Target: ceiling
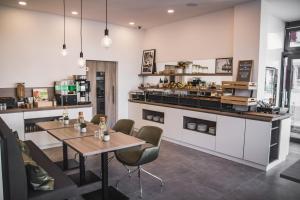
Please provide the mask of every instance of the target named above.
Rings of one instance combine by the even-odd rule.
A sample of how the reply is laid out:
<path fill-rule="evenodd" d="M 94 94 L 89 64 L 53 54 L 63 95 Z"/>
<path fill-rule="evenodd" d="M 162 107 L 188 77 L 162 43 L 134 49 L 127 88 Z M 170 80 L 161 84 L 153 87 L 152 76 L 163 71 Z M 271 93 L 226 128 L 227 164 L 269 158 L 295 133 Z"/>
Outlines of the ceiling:
<path fill-rule="evenodd" d="M 272 14 L 283 20 L 287 22 L 300 20 L 300 0 L 267 0 L 270 11 L 271 9 Z"/>
<path fill-rule="evenodd" d="M 232 7 L 235 5 L 250 1 L 248 0 L 108 0 L 108 11 L 109 9 L 108 19 L 109 23 L 125 26 L 131 26 L 127 23 L 134 21 L 135 23 L 135 27 L 140 26 L 145 29 L 165 24 L 208 13 Z M 22 6 L 18 5 L 18 0 L 0 0 L 0 4 L 8 6 L 15 7 L 37 11 L 61 15 L 63 15 L 63 0 L 26 0 L 27 4 L 26 6 Z M 83 18 L 92 20 L 101 21 L 105 21 L 105 0 L 83 0 Z M 71 11 L 80 11 L 80 0 L 66 0 L 66 15 L 75 17 L 71 13 Z M 176 13 L 170 14 L 166 13 L 168 9 L 174 9 Z M 194 6 L 187 6 L 187 4 L 194 4 Z"/>

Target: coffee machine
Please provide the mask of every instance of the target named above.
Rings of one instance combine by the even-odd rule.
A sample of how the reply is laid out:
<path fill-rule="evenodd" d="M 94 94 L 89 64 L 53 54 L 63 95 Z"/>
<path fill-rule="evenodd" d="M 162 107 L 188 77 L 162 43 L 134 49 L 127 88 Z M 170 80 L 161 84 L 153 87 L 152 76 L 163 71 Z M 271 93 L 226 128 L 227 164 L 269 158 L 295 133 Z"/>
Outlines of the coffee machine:
<path fill-rule="evenodd" d="M 55 84 L 55 97 L 58 105 L 64 106 L 65 105 L 76 105 L 78 104 L 77 97 L 77 92 L 75 82 L 72 80 L 63 80 L 61 81 L 56 81 Z"/>
<path fill-rule="evenodd" d="M 86 76 L 84 75 L 73 75 L 73 78 L 76 86 L 77 94 L 77 100 L 78 104 L 90 104 L 90 81 L 88 81 Z"/>

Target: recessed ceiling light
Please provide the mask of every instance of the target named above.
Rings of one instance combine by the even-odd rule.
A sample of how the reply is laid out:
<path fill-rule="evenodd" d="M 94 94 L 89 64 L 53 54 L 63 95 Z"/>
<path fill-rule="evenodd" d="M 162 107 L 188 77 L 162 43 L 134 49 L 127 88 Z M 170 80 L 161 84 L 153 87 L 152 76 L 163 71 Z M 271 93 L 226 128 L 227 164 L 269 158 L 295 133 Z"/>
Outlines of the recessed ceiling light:
<path fill-rule="evenodd" d="M 166 11 L 170 14 L 173 14 L 175 12 L 174 9 L 169 9 Z"/>
<path fill-rule="evenodd" d="M 22 6 L 26 6 L 27 4 L 27 2 L 23 1 L 19 1 L 18 4 Z"/>
<path fill-rule="evenodd" d="M 70 12 L 73 14 L 71 15 L 78 15 L 78 13 L 79 12 L 75 11 Z"/>
<path fill-rule="evenodd" d="M 133 26 L 134 24 L 135 26 L 135 22 L 129 22 L 129 25 Z"/>

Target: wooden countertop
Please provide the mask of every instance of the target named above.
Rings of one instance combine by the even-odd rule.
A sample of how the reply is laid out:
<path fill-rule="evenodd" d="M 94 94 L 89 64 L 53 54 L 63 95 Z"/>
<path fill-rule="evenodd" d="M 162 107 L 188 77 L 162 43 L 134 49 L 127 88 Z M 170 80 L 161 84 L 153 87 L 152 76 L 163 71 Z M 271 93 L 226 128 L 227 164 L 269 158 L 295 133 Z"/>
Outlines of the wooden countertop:
<path fill-rule="evenodd" d="M 144 141 L 132 136 L 130 136 L 120 132 L 110 133 L 110 141 L 106 142 L 92 136 L 88 137 L 84 137 L 73 139 L 65 140 L 64 143 L 65 143 L 70 147 L 84 156 L 87 156 L 99 154 L 106 152 L 116 151 L 117 150 L 141 145 L 146 143 Z"/>
<path fill-rule="evenodd" d="M 186 110 L 202 112 L 208 113 L 221 115 L 225 116 L 236 117 L 240 118 L 256 120 L 270 122 L 274 121 L 279 120 L 285 119 L 290 117 L 292 115 L 288 114 L 281 115 L 275 114 L 270 114 L 264 113 L 252 112 L 236 113 L 223 111 L 207 109 L 200 108 L 196 108 L 184 106 L 175 105 L 160 103 L 149 102 L 134 100 L 129 100 L 129 102 L 144 104 L 173 108 Z"/>
<path fill-rule="evenodd" d="M 34 108 L 30 109 L 22 108 L 15 108 L 11 109 L 3 110 L 0 111 L 0 114 L 11 113 L 28 112 L 36 111 L 51 110 L 68 109 L 77 108 L 81 108 L 90 107 L 93 105 L 91 104 L 87 104 L 85 105 L 80 105 L 64 106 L 47 107 L 39 108 Z"/>

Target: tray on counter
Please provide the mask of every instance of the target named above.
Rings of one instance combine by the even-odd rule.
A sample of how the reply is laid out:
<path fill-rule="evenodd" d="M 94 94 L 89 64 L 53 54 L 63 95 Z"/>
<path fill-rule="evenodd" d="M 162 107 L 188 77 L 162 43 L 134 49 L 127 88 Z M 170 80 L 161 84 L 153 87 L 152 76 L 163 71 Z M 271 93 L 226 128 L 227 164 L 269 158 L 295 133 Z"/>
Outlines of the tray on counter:
<path fill-rule="evenodd" d="M 222 96 L 221 99 L 221 103 L 228 104 L 236 105 L 247 106 L 252 106 L 257 105 L 257 99 L 252 97 L 235 96 Z"/>
<path fill-rule="evenodd" d="M 249 82 L 233 81 L 222 81 L 222 88 L 225 89 L 234 89 L 251 90 L 255 90 L 257 87 L 255 82 Z"/>

